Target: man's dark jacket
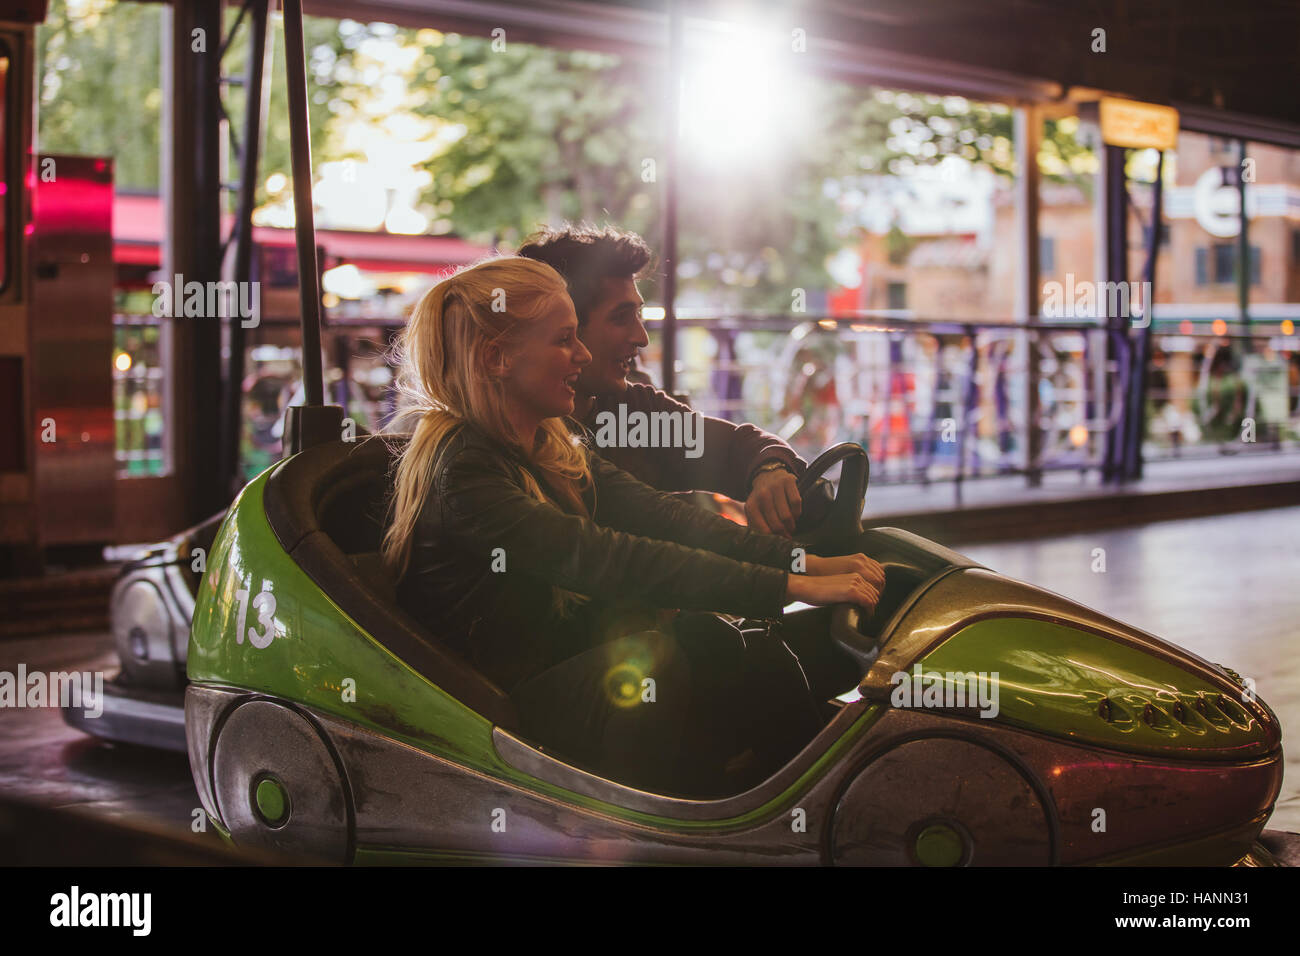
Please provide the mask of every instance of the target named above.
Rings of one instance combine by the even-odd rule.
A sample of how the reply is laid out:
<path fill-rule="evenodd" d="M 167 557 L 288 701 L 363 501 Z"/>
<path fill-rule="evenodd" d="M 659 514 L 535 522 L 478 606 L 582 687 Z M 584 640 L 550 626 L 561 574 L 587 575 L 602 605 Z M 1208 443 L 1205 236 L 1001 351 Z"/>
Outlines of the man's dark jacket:
<path fill-rule="evenodd" d="M 702 456 L 690 459 L 678 448 L 650 448 L 601 447 L 596 449 L 603 458 L 661 491 L 684 491 L 701 490 L 719 492 L 740 501 L 747 499 L 754 476 L 760 466 L 771 461 L 782 462 L 799 478 L 807 466 L 785 442 L 778 437 L 751 424 L 736 424 L 724 420 L 701 415 L 703 428 Z M 649 414 L 660 412 L 693 414 L 693 410 L 652 385 L 631 383 L 623 393 L 599 396 L 580 423 L 594 434 L 598 431 L 597 416 L 607 411 L 617 417 L 619 404 L 625 404 L 628 411 Z"/>

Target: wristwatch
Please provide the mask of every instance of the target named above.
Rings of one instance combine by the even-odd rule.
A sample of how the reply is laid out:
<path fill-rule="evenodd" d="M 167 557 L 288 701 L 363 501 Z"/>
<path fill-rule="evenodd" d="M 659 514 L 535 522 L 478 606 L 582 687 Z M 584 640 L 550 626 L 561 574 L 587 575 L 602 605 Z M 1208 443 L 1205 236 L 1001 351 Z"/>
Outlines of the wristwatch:
<path fill-rule="evenodd" d="M 793 470 L 786 464 L 778 460 L 772 460 L 765 463 L 756 469 L 751 476 L 749 483 L 749 491 L 752 491 L 755 483 L 757 479 L 761 474 L 775 470 L 784 470 L 793 475 Z"/>

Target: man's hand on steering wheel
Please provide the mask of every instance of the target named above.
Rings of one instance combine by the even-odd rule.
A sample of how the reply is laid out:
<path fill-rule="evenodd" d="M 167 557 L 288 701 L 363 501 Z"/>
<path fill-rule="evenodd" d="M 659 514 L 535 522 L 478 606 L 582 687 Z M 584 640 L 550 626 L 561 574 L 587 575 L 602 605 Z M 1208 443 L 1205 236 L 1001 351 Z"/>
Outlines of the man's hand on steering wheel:
<path fill-rule="evenodd" d="M 780 535 L 789 538 L 794 534 L 796 520 L 802 511 L 802 502 L 795 476 L 783 466 L 775 467 L 765 466 L 754 479 L 749 496 L 745 502 L 744 508 L 748 524 L 760 533 Z"/>
<path fill-rule="evenodd" d="M 806 573 L 811 576 L 824 576 L 855 573 L 860 575 L 878 590 L 883 589 L 885 582 L 885 572 L 882 565 L 862 553 L 831 557 L 822 557 L 811 555 L 806 556 Z"/>

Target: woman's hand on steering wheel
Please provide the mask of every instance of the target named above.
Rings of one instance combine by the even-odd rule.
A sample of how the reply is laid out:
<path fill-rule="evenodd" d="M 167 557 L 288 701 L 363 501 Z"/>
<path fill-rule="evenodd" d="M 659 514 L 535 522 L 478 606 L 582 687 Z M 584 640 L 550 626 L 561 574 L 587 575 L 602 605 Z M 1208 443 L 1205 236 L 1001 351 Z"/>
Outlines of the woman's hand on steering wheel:
<path fill-rule="evenodd" d="M 855 572 L 817 576 L 788 574 L 786 598 L 815 606 L 822 606 L 834 604 L 854 604 L 869 614 L 873 612 L 880 598 L 880 587 L 872 583 L 862 574 Z"/>
<path fill-rule="evenodd" d="M 879 590 L 885 586 L 885 570 L 881 564 L 861 553 L 841 556 L 825 557 L 806 555 L 806 573 L 811 576 L 825 576 L 856 573 L 861 575 Z"/>

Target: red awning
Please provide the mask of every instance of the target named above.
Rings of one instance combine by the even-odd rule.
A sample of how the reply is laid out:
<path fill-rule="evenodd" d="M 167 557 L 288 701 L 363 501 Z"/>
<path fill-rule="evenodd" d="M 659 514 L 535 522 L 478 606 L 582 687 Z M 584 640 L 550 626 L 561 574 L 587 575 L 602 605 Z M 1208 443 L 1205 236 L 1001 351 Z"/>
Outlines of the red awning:
<path fill-rule="evenodd" d="M 351 264 L 364 271 L 438 273 L 470 263 L 493 252 L 489 247 L 446 236 L 412 236 L 354 231 L 317 229 L 317 241 L 331 259 Z M 161 266 L 161 242 L 164 232 L 162 201 L 158 196 L 119 194 L 114 197 L 113 214 L 114 260 L 120 264 Z M 254 241 L 263 245 L 293 247 L 294 230 L 254 226 Z M 222 229 L 229 230 L 233 217 L 226 216 Z"/>

